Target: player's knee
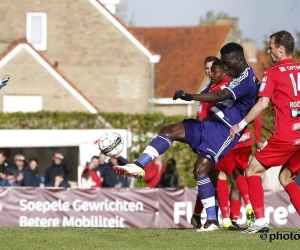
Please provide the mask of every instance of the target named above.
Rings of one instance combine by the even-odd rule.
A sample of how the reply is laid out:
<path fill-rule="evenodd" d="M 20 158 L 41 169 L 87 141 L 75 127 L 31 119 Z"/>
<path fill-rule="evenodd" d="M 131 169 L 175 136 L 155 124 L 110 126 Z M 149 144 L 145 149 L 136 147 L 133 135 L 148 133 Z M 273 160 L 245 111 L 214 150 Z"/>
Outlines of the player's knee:
<path fill-rule="evenodd" d="M 225 172 L 220 171 L 218 174 L 218 179 L 223 180 L 227 180 L 227 176 Z"/>
<path fill-rule="evenodd" d="M 168 125 L 166 126 L 161 129 L 160 133 L 162 133 L 168 136 L 172 141 L 177 140 L 183 140 L 184 138 L 185 133 L 183 125 L 180 123 L 176 123 L 178 124 L 174 124 Z"/>
<path fill-rule="evenodd" d="M 282 173 L 281 173 L 278 178 L 280 183 L 282 186 L 283 187 L 284 187 L 290 183 L 294 181 L 294 178 L 290 178 L 292 177 L 286 175 Z"/>

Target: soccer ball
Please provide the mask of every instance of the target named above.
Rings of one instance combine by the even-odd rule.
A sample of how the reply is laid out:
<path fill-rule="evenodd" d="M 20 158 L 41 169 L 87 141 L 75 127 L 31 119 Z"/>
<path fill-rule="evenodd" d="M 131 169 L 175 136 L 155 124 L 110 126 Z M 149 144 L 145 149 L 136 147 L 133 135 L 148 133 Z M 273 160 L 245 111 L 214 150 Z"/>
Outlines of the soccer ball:
<path fill-rule="evenodd" d="M 98 144 L 100 151 L 107 156 L 118 156 L 122 151 L 124 147 L 124 142 L 122 136 L 116 132 L 112 131 L 108 132 L 105 132 L 100 138 Z"/>

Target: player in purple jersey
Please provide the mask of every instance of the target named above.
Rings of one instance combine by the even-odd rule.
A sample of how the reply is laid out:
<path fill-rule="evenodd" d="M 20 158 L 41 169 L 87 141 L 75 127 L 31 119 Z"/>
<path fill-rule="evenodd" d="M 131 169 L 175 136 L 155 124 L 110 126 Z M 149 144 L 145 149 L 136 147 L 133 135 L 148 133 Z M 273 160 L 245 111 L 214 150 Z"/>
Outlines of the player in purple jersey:
<path fill-rule="evenodd" d="M 153 139 L 144 151 L 141 157 L 132 163 L 122 166 L 114 166 L 114 170 L 120 175 L 138 178 L 144 178 L 144 167 L 155 158 L 159 155 L 164 153 L 171 145 L 173 141 L 177 141 L 189 144 L 191 148 L 196 149 L 200 151 L 193 170 L 198 188 L 198 193 L 200 197 L 207 214 L 207 221 L 198 231 L 211 231 L 219 229 L 219 225 L 215 208 L 215 190 L 208 176 L 209 170 L 240 140 L 238 135 L 231 139 L 229 136 L 229 130 L 232 125 L 239 122 L 255 104 L 258 87 L 258 81 L 254 74 L 253 70 L 247 64 L 242 47 L 236 43 L 228 43 L 220 49 L 221 59 L 227 68 L 229 75 L 233 77 L 228 86 L 222 90 L 201 94 L 188 94 L 181 90 L 175 92 L 173 99 L 175 100 L 180 99 L 188 101 L 194 100 L 203 102 L 214 103 L 218 103 L 211 111 L 211 118 L 202 122 L 196 119 L 187 119 L 181 122 L 163 127 L 157 137 Z"/>

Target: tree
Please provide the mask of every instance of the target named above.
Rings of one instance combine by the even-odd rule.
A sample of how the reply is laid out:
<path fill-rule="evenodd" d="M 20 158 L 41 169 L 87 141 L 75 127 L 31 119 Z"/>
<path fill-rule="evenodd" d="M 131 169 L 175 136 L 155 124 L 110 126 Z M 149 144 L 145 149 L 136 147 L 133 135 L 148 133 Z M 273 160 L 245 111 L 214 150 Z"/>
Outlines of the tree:
<path fill-rule="evenodd" d="M 229 15 L 227 13 L 221 12 L 216 15 L 215 15 L 213 11 L 208 11 L 206 14 L 205 18 L 202 18 L 201 16 L 200 20 L 199 25 L 213 25 L 215 24 L 217 19 L 230 19 Z"/>
<path fill-rule="evenodd" d="M 130 19 L 128 19 L 127 15 L 128 3 L 125 1 L 121 1 L 121 3 L 116 6 L 116 15 L 126 26 L 133 27 L 135 26 L 134 15 L 134 13 L 132 13 Z"/>

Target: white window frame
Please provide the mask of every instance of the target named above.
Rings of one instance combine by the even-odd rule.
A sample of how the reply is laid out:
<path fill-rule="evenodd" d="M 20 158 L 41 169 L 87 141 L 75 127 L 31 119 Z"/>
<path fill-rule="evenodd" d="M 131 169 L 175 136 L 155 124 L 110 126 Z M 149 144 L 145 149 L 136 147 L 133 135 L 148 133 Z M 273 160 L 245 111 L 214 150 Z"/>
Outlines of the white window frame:
<path fill-rule="evenodd" d="M 30 112 L 38 112 L 43 110 L 43 97 L 39 95 L 4 95 L 3 98 L 3 112 L 7 113 L 20 112 L 25 112 L 23 113 Z"/>
<path fill-rule="evenodd" d="M 47 48 L 47 13 L 41 12 L 28 12 L 26 16 L 26 38 L 27 40 L 36 50 L 41 51 L 45 51 Z M 42 19 L 41 36 L 41 43 L 37 44 L 35 44 L 31 41 L 32 27 L 32 18 L 34 17 L 39 17 Z"/>

